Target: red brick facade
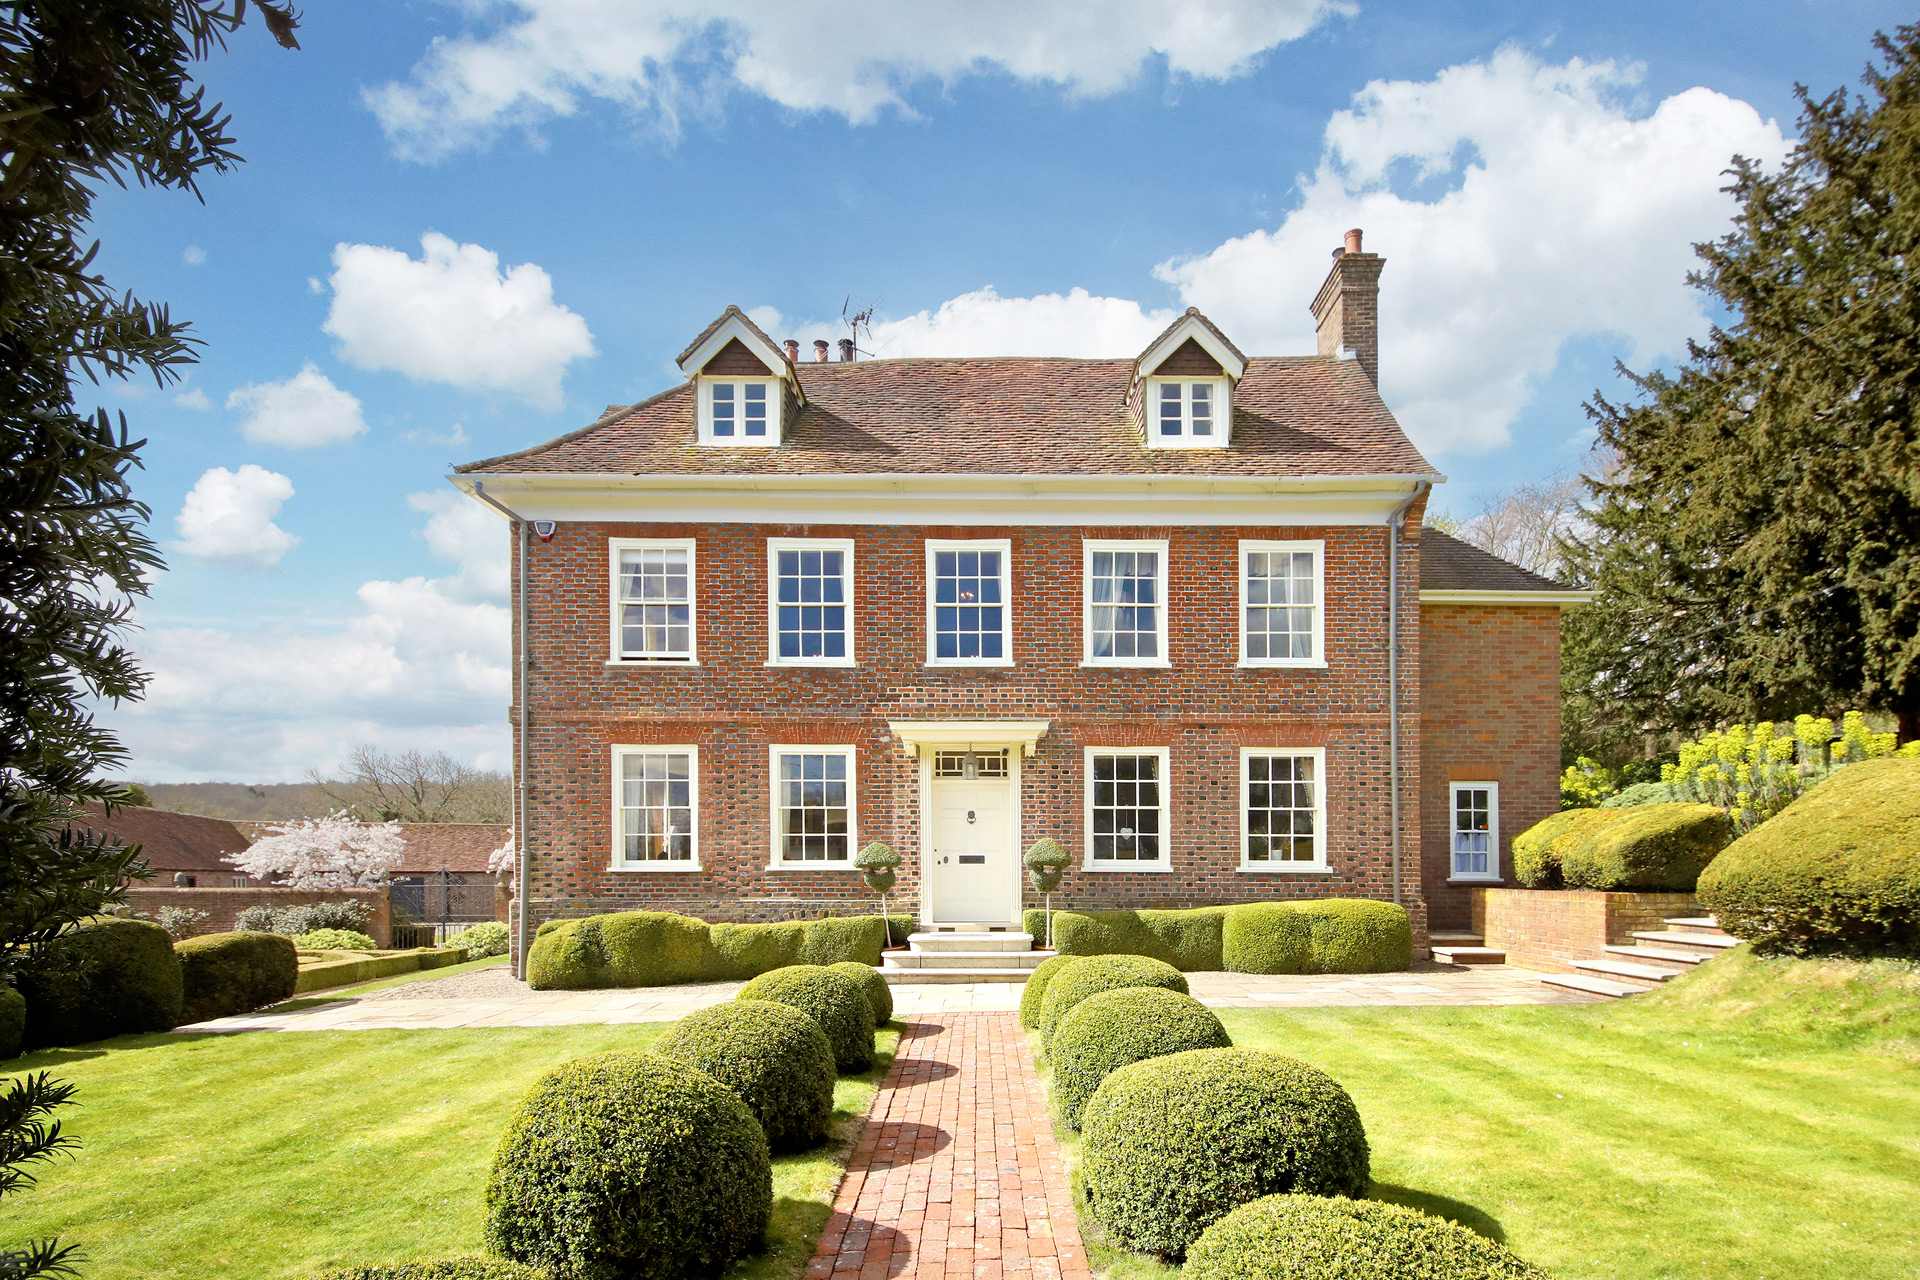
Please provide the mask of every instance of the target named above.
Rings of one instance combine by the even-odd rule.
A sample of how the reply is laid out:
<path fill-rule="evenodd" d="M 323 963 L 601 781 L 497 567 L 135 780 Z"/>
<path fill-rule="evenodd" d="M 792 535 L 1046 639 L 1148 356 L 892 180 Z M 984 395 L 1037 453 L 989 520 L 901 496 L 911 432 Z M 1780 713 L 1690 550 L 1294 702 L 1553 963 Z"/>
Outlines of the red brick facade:
<path fill-rule="evenodd" d="M 882 838 L 905 857 L 894 902 L 906 910 L 919 901 L 920 800 L 918 766 L 887 727 L 892 719 L 1049 720 L 1020 777 L 1020 844 L 1053 835 L 1083 858 L 1084 747 L 1131 744 L 1169 748 L 1167 873 L 1071 870 L 1055 906 L 1185 906 L 1273 897 L 1393 896 L 1388 809 L 1386 643 L 1386 527 L 969 527 L 628 524 L 562 523 L 550 542 L 533 543 L 528 602 L 533 649 L 529 819 L 534 919 L 630 907 L 670 908 L 712 919 L 786 918 L 874 908 L 855 870 L 770 870 L 770 744 L 857 745 L 858 842 Z M 694 538 L 698 666 L 609 665 L 609 538 Z M 1011 667 L 929 667 L 925 664 L 925 540 L 1003 536 L 1011 541 Z M 1169 668 L 1082 667 L 1083 538 L 1162 539 L 1168 541 Z M 855 667 L 768 667 L 768 537 L 852 538 Z M 1325 669 L 1239 667 L 1239 540 L 1324 540 Z M 698 746 L 700 871 L 613 871 L 612 746 L 649 743 Z M 1240 871 L 1240 748 L 1325 747 L 1328 871 L 1316 874 Z M 1408 541 L 1402 550 L 1402 897 L 1425 935 L 1420 896 L 1418 546 Z"/>
<path fill-rule="evenodd" d="M 1572 972 L 1572 961 L 1598 959 L 1605 945 L 1631 942 L 1634 931 L 1664 931 L 1666 917 L 1698 915 L 1697 900 L 1689 893 L 1642 892 L 1556 891 L 1478 887 L 1470 890 L 1470 926 L 1485 937 L 1485 945 L 1506 951 L 1508 963 L 1548 972 Z"/>
<path fill-rule="evenodd" d="M 1450 782 L 1495 782 L 1499 784 L 1498 875 L 1511 882 L 1509 848 L 1512 837 L 1559 809 L 1560 735 L 1560 612 L 1557 605 L 1422 604 L 1420 631 L 1424 649 L 1420 674 L 1422 727 L 1420 810 L 1423 847 L 1431 851 L 1423 870 L 1423 892 L 1433 928 L 1467 928 L 1471 922 L 1473 885 L 1450 880 Z"/>

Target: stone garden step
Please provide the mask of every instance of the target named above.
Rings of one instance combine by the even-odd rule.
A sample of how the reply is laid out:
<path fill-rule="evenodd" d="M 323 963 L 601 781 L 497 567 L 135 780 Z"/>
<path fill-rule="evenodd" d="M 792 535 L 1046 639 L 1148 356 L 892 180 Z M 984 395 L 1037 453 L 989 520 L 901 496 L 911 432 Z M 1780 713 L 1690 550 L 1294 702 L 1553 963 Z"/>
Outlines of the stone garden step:
<path fill-rule="evenodd" d="M 1431 950 L 1435 962 L 1462 965 L 1501 964 L 1505 962 L 1506 956 L 1504 951 L 1476 945 L 1434 945 Z"/>
<path fill-rule="evenodd" d="M 919 969 L 883 967 L 880 971 L 884 979 L 891 985 L 950 983 L 1025 983 L 1030 974 L 1029 969 L 997 968 L 993 969 L 961 968 Z"/>
<path fill-rule="evenodd" d="M 1638 994 L 1647 989 L 1642 986 L 1577 973 L 1573 974 L 1543 974 L 1540 981 L 1545 984 L 1611 998 L 1618 998 Z"/>
<path fill-rule="evenodd" d="M 1674 969 L 1617 960 L 1576 960 L 1571 963 L 1575 969 L 1582 973 L 1614 980 L 1640 984 L 1643 989 L 1655 987 L 1678 975 Z"/>
<path fill-rule="evenodd" d="M 1738 940 L 1728 936 L 1684 931 L 1636 931 L 1630 936 L 1638 941 L 1664 946 L 1699 948 L 1711 955 L 1738 945 Z"/>
<path fill-rule="evenodd" d="M 1631 945 L 1610 945 L 1604 948 L 1605 955 L 1613 958 L 1659 965 L 1675 966 L 1677 971 L 1683 972 L 1702 963 L 1712 957 L 1712 953 L 1698 949 L 1683 949 L 1661 946 Z"/>
<path fill-rule="evenodd" d="M 1684 932 L 1710 935 L 1727 936 L 1712 916 L 1665 918 L 1664 922 L 1672 928 Z"/>

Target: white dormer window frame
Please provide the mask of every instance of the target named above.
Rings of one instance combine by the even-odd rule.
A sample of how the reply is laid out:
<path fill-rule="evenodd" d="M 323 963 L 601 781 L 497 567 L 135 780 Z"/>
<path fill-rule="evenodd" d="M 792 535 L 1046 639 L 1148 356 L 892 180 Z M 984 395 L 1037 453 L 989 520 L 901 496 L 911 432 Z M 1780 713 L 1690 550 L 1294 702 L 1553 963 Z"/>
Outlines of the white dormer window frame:
<path fill-rule="evenodd" d="M 1226 377 L 1164 377 L 1156 375 L 1147 378 L 1143 415 L 1147 446 L 1168 449 L 1223 448 L 1230 444 L 1232 381 Z"/>
<path fill-rule="evenodd" d="M 776 447 L 781 441 L 784 380 L 771 376 L 701 375 L 697 382 L 700 444 L 717 447 Z M 750 435 L 751 427 L 763 429 Z"/>

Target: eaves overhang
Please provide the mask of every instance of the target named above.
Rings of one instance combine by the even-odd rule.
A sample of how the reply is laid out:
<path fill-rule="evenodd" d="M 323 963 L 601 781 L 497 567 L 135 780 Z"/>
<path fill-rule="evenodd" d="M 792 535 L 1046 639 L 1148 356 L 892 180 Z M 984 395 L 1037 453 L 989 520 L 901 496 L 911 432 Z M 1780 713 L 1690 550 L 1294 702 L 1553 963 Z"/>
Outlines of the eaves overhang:
<path fill-rule="evenodd" d="M 1586 590 L 1527 590 L 1509 591 L 1487 590 L 1436 590 L 1421 590 L 1419 600 L 1422 605 L 1467 605 L 1557 607 L 1563 610 L 1590 603 L 1599 593 Z"/>

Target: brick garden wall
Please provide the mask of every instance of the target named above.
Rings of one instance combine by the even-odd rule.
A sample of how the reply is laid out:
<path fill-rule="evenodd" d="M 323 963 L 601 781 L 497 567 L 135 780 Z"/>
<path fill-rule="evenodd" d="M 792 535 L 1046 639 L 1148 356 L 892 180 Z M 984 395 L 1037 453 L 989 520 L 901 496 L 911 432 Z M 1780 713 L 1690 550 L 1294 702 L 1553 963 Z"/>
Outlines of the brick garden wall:
<path fill-rule="evenodd" d="M 1692 894 L 1512 889 L 1477 887 L 1471 890 L 1471 929 L 1483 935 L 1486 946 L 1506 951 L 1508 964 L 1550 972 L 1571 972 L 1571 960 L 1601 958 L 1604 945 L 1627 942 L 1634 931 L 1663 930 L 1665 917 L 1699 914 Z"/>
<path fill-rule="evenodd" d="M 388 893 L 385 889 L 343 890 L 336 891 L 276 888 L 183 888 L 134 886 L 127 888 L 127 902 L 136 914 L 150 917 L 165 905 L 208 912 L 209 917 L 195 932 L 208 933 L 231 931 L 237 913 L 253 905 L 280 908 L 323 902 L 361 901 L 372 905 L 374 913 L 364 930 L 384 949 L 391 943 L 391 918 Z"/>
<path fill-rule="evenodd" d="M 1450 882 L 1450 781 L 1499 782 L 1499 855 L 1501 876 L 1511 880 L 1510 839 L 1559 809 L 1560 739 L 1560 613 L 1557 606 L 1423 605 L 1420 611 L 1423 652 L 1419 678 L 1423 727 L 1420 800 L 1423 847 L 1431 851 L 1424 869 L 1424 895 L 1434 928 L 1467 928 L 1473 912 L 1474 886 Z"/>
<path fill-rule="evenodd" d="M 1071 871 L 1056 906 L 1172 906 L 1339 895 L 1390 898 L 1385 646 L 1385 528 L 991 528 L 563 523 L 550 543 L 534 543 L 529 596 L 535 667 L 529 769 L 533 920 L 630 907 L 677 910 L 715 920 L 762 920 L 872 911 L 875 903 L 853 870 L 771 870 L 769 746 L 775 743 L 857 745 L 858 841 L 885 840 L 904 856 L 895 909 L 916 910 L 920 893 L 919 767 L 887 729 L 888 719 L 1050 719 L 1035 756 L 1022 762 L 1021 844 L 1052 834 L 1083 857 L 1083 749 L 1089 745 L 1150 745 L 1170 748 L 1168 873 Z M 1241 539 L 1325 539 L 1327 670 L 1239 668 L 1237 543 Z M 1169 539 L 1170 668 L 1082 668 L 1082 539 L 1092 537 Z M 767 537 L 853 538 L 856 668 L 767 667 Z M 1325 746 L 1330 870 L 1323 874 L 1239 873 L 1239 751 L 1242 746 Z M 696 538 L 697 666 L 608 666 L 609 538 Z M 925 539 L 1010 537 L 1013 667 L 925 667 Z M 700 871 L 612 871 L 612 746 L 616 744 L 698 746 Z M 1409 625 L 1402 639 L 1404 895 L 1424 947 L 1418 786 L 1421 636 Z M 1410 542 L 1403 557 L 1405 618 L 1417 618 L 1418 549 Z"/>

